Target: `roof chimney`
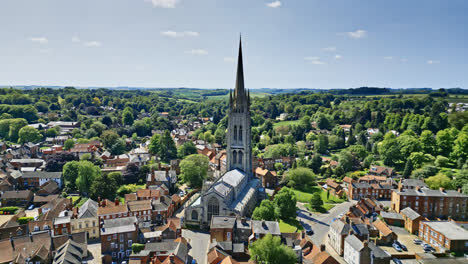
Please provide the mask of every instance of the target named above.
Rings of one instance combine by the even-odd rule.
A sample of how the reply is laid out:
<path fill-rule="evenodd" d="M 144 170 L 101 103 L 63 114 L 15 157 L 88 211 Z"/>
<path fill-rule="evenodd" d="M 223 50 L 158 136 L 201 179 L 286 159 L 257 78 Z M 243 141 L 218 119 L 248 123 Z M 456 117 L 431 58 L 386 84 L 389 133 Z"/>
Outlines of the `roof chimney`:
<path fill-rule="evenodd" d="M 462 188 L 458 188 L 457 191 L 460 193 L 462 193 Z"/>
<path fill-rule="evenodd" d="M 440 187 L 439 189 L 441 192 L 445 192 L 445 188 L 444 187 Z"/>
<path fill-rule="evenodd" d="M 119 199 L 117 198 L 115 198 L 114 202 L 117 207 L 119 204 Z"/>
<path fill-rule="evenodd" d="M 326 248 L 325 244 L 320 244 L 320 252 L 322 252 L 326 251 Z"/>

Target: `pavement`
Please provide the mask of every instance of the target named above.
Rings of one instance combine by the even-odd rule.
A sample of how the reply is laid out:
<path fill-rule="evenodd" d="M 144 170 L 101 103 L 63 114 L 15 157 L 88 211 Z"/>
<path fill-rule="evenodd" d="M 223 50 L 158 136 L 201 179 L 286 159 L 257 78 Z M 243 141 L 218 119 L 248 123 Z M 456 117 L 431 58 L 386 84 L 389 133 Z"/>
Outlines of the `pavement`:
<path fill-rule="evenodd" d="M 101 254 L 101 244 L 98 240 L 98 242 L 88 242 L 88 246 L 87 246 L 89 254 L 88 257 L 88 264 L 100 264 L 102 263 Z"/>
<path fill-rule="evenodd" d="M 182 236 L 187 239 L 191 247 L 190 251 L 189 249 L 189 254 L 195 259 L 198 264 L 206 264 L 207 262 L 207 254 L 210 241 L 210 234 L 206 232 L 187 230 L 189 229 L 183 229 L 182 232 Z"/>
<path fill-rule="evenodd" d="M 389 225 L 390 229 L 397 234 L 398 238 L 398 241 L 407 247 L 408 251 L 404 251 L 400 252 L 396 251 L 392 246 L 381 246 L 382 249 L 393 256 L 404 255 L 419 253 L 423 253 L 424 251 L 422 246 L 414 244 L 413 240 L 416 239 L 420 239 L 416 235 L 410 234 L 408 231 L 401 227 L 391 226 Z"/>
<path fill-rule="evenodd" d="M 310 212 L 306 209 L 302 203 L 297 203 L 298 210 L 298 214 L 297 219 L 303 222 L 305 226 L 309 225 L 309 227 L 313 230 L 314 234 L 311 236 L 309 236 L 314 243 L 318 245 L 322 244 L 328 232 L 330 225 L 334 219 L 338 217 L 342 213 L 347 212 L 352 205 L 356 203 L 356 201 L 347 201 L 340 204 L 338 204 L 327 213 L 314 213 Z"/>

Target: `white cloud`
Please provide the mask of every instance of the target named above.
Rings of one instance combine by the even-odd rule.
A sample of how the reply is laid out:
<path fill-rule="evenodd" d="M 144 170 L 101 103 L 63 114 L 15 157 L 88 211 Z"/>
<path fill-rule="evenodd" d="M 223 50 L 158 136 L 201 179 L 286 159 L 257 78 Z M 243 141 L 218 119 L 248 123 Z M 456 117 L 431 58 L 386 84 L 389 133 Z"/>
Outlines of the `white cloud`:
<path fill-rule="evenodd" d="M 102 45 L 101 42 L 97 41 L 87 41 L 89 42 L 85 42 L 84 45 L 86 47 L 100 47 Z"/>
<path fill-rule="evenodd" d="M 265 5 L 271 8 L 277 8 L 281 6 L 283 4 L 279 1 L 276 1 L 268 3 Z"/>
<path fill-rule="evenodd" d="M 342 57 L 342 55 L 337 54 L 333 57 L 336 59 L 341 59 Z"/>
<path fill-rule="evenodd" d="M 76 42 L 75 43 L 82 41 L 78 38 L 80 37 L 74 36 L 72 38 L 72 42 Z"/>
<path fill-rule="evenodd" d="M 322 65 L 325 64 L 325 63 L 321 61 L 319 57 L 304 57 L 304 61 L 305 60 L 311 63 L 312 64 L 318 65 Z"/>
<path fill-rule="evenodd" d="M 406 62 L 409 61 L 405 58 L 401 58 L 400 61 L 402 62 Z"/>
<path fill-rule="evenodd" d="M 48 43 L 48 39 L 45 37 L 33 37 L 29 39 L 31 40 L 29 41 L 35 42 L 41 44 L 46 44 Z"/>
<path fill-rule="evenodd" d="M 428 59 L 427 64 L 437 64 L 441 62 L 437 60 L 436 60 L 429 60 Z"/>
<path fill-rule="evenodd" d="M 393 57 L 391 56 L 387 56 L 383 58 L 386 60 L 393 60 Z"/>
<path fill-rule="evenodd" d="M 235 62 L 235 58 L 233 57 L 225 57 L 222 59 L 226 62 Z"/>
<path fill-rule="evenodd" d="M 327 47 L 322 49 L 327 52 L 332 52 L 336 51 L 336 47 Z"/>
<path fill-rule="evenodd" d="M 177 3 L 178 3 L 178 0 L 144 0 L 147 2 L 151 2 L 153 6 L 153 7 L 170 8 L 175 8 Z"/>
<path fill-rule="evenodd" d="M 191 54 L 196 55 L 205 55 L 209 53 L 206 50 L 202 49 L 193 49 L 185 52 Z"/>
<path fill-rule="evenodd" d="M 181 37 L 197 37 L 200 35 L 199 32 L 192 31 L 188 31 L 178 32 L 169 30 L 167 31 L 163 31 L 162 30 L 161 35 L 174 38 Z"/>
<path fill-rule="evenodd" d="M 367 31 L 365 30 L 360 29 L 358 30 L 349 32 L 341 33 L 342 36 L 343 34 L 349 37 L 354 39 L 358 39 L 363 38 L 367 36 Z"/>

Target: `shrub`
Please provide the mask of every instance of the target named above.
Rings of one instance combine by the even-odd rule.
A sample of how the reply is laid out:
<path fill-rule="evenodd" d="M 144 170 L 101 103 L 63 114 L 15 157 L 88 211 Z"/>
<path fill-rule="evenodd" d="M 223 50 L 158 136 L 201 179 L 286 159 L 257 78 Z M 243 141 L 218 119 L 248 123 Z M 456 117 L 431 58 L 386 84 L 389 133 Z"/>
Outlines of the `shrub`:
<path fill-rule="evenodd" d="M 13 214 L 20 208 L 16 207 L 2 207 L 1 209 L 0 207 L 0 211 L 5 212 L 9 212 L 7 213 Z"/>
<path fill-rule="evenodd" d="M 33 221 L 34 219 L 34 217 L 21 217 L 19 218 L 18 219 L 18 223 L 21 225 L 26 224 L 30 221 Z"/>
<path fill-rule="evenodd" d="M 132 245 L 132 249 L 133 253 L 138 253 L 145 248 L 145 245 L 144 244 L 134 243 Z"/>

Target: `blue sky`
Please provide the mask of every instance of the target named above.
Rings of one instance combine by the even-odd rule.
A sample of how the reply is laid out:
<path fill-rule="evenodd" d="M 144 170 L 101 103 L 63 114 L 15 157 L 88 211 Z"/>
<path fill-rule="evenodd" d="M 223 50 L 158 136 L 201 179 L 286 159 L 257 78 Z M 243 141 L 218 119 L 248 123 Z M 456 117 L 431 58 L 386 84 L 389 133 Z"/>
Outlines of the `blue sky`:
<path fill-rule="evenodd" d="M 120 86 L 232 88 L 235 81 L 235 68 L 239 33 L 242 32 L 246 86 L 250 88 L 343 88 L 364 86 L 395 87 L 468 87 L 468 30 L 468 1 L 460 0 L 403 0 L 372 0 L 364 1 L 340 0 L 103 0 L 1 0 L 0 8 L 0 85 L 33 85 Z"/>

